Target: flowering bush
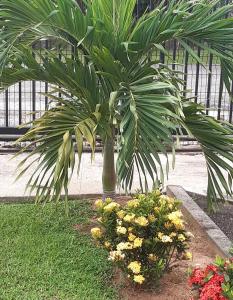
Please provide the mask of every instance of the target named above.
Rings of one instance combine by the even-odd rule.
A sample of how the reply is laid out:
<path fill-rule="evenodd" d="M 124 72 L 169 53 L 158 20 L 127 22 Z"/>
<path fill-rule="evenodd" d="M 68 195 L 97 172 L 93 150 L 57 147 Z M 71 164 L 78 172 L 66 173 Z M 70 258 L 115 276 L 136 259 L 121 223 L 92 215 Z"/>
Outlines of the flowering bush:
<path fill-rule="evenodd" d="M 117 264 L 130 279 L 136 283 L 141 284 L 152 279 L 158 279 L 171 264 L 176 259 L 187 258 L 191 258 L 191 253 L 186 252 L 188 242 L 190 238 L 191 234 L 185 231 L 184 224 L 181 211 L 179 209 L 179 202 L 167 196 L 161 194 L 157 189 L 148 195 L 140 194 L 133 199 L 129 201 L 123 206 L 109 199 L 104 202 L 98 199 L 95 204 L 99 216 L 98 221 L 102 228 L 93 228 L 91 231 L 92 235 L 96 242 L 106 248 L 109 252 L 109 260 Z"/>
<path fill-rule="evenodd" d="M 195 299 L 206 300 L 216 300 L 233 299 L 233 259 L 225 260 L 217 257 L 215 263 L 211 264 L 206 267 L 202 269 L 198 267 L 193 270 L 190 275 L 189 279 L 189 283 L 193 288 L 194 290 L 198 290 L 198 297 Z"/>

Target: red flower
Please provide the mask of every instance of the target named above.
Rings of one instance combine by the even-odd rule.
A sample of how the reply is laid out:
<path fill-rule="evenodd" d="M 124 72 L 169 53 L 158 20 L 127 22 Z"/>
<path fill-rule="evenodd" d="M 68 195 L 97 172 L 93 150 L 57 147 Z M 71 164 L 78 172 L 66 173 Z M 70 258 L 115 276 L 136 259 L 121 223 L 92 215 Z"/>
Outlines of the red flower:
<path fill-rule="evenodd" d="M 219 274 L 215 274 L 208 282 L 208 284 L 217 284 L 221 285 L 224 281 L 224 276 Z"/>
<path fill-rule="evenodd" d="M 199 286 L 200 294 L 200 300 L 224 300 L 228 299 L 226 298 L 222 295 L 222 288 L 221 286 L 224 281 L 225 280 L 223 275 L 218 273 L 219 271 L 217 266 L 210 264 L 212 265 L 209 265 L 203 270 L 199 268 L 195 268 L 192 273 L 189 279 L 189 283 L 192 287 L 192 285 L 197 285 Z"/>
<path fill-rule="evenodd" d="M 189 283 L 190 287 L 192 285 L 202 285 L 204 277 L 204 272 L 199 268 L 195 268 L 192 273 L 189 279 Z"/>
<path fill-rule="evenodd" d="M 209 272 L 211 272 L 215 273 L 219 270 L 218 269 L 215 265 L 207 265 L 206 270 L 205 268 L 205 273 L 207 276 Z"/>
<path fill-rule="evenodd" d="M 222 289 L 221 285 L 224 281 L 224 277 L 223 275 L 215 274 L 210 278 L 210 280 L 203 284 L 203 285 L 202 289 L 201 287 L 200 300 L 225 300 L 226 298 L 222 296 Z M 207 269 L 211 270 L 211 272 L 216 271 L 211 267 L 209 268 Z"/>
<path fill-rule="evenodd" d="M 217 278 L 216 282 L 215 280 L 211 281 L 211 280 L 205 284 L 201 290 L 200 296 L 200 300 L 226 300 L 228 299 L 222 296 L 221 280 L 220 282 Z"/>

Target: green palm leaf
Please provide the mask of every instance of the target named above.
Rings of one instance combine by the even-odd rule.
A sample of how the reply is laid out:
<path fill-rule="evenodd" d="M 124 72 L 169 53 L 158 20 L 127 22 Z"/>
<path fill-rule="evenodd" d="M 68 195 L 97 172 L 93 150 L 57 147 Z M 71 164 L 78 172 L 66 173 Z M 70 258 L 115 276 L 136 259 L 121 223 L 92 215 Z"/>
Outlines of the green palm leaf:
<path fill-rule="evenodd" d="M 62 99 L 59 99 L 59 103 L 56 107 L 51 109 L 40 118 L 35 121 L 30 131 L 16 142 L 31 141 L 30 146 L 36 144 L 37 146 L 19 166 L 20 168 L 24 167 L 19 176 L 20 178 L 28 168 L 27 163 L 32 164 L 29 158 L 33 155 L 37 155 L 38 159 L 33 162 L 38 164 L 27 185 L 31 193 L 36 189 L 36 202 L 54 199 L 58 201 L 63 190 L 64 189 L 66 195 L 68 195 L 68 185 L 74 169 L 75 163 L 75 149 L 77 145 L 79 157 L 79 165 L 80 165 L 84 138 L 89 143 L 94 154 L 95 149 L 96 129 L 102 115 L 96 111 L 91 114 L 85 113 L 85 108 L 81 105 L 77 105 L 75 102 Z M 72 137 L 75 136 L 76 146 Z M 20 153 L 25 150 L 23 148 Z"/>
<path fill-rule="evenodd" d="M 193 103 L 187 103 L 184 108 L 185 118 L 184 122 L 186 128 L 197 140 L 200 144 L 206 160 L 208 175 L 208 188 L 207 190 L 210 207 L 214 205 L 219 199 L 224 201 L 226 195 L 231 196 L 232 192 L 233 166 L 232 168 L 233 156 L 233 140 L 232 136 L 233 132 L 233 126 L 227 123 L 215 120 L 214 118 L 205 115 L 201 113 L 202 109 Z"/>
<path fill-rule="evenodd" d="M 39 161 L 38 170 L 34 172 L 28 184 L 32 193 L 35 189 L 37 201 L 58 200 L 63 190 L 68 194 L 68 184 L 76 163 L 75 149 L 78 153 L 78 161 L 80 162 L 83 149 L 83 142 L 88 141 L 94 153 L 96 136 L 100 138 L 104 145 L 104 172 L 103 187 L 106 194 L 115 191 L 115 183 L 113 141 L 116 132 L 118 149 L 117 170 L 118 183 L 127 190 L 131 189 L 136 169 L 140 178 L 141 188 L 148 189 L 150 179 L 154 185 L 163 180 L 164 174 L 168 172 L 169 164 L 164 171 L 159 154 L 161 152 L 166 158 L 168 149 L 174 149 L 173 133 L 178 135 L 184 130 L 199 141 L 206 159 L 209 179 L 208 194 L 210 204 L 224 198 L 225 194 L 232 195 L 232 164 L 233 160 L 232 137 L 232 126 L 204 115 L 203 109 L 183 97 L 183 82 L 179 73 L 156 61 L 150 61 L 150 55 L 154 50 L 163 52 L 164 56 L 170 56 L 164 47 L 164 43 L 175 40 L 200 64 L 200 59 L 195 53 L 196 46 L 219 58 L 224 82 L 229 92 L 233 75 L 233 20 L 230 16 L 233 5 L 222 5 L 217 1 L 208 1 L 204 0 L 190 1 L 184 0 L 163 2 L 150 12 L 146 12 L 137 21 L 134 15 L 136 0 L 86 0 L 84 10 L 73 0 L 0 0 L 0 89 L 3 90 L 20 81 L 32 80 L 47 82 L 51 88 L 45 96 L 52 102 L 47 112 L 31 124 L 31 129 L 19 141 L 29 140 L 35 148 L 19 166 L 24 166 L 20 176 L 27 172 L 31 164 Z M 51 39 L 55 48 L 50 51 L 39 51 L 34 47 L 37 42 L 46 39 Z M 72 56 L 67 54 L 67 50 L 72 48 Z M 105 178 L 108 169 L 109 181 Z"/>

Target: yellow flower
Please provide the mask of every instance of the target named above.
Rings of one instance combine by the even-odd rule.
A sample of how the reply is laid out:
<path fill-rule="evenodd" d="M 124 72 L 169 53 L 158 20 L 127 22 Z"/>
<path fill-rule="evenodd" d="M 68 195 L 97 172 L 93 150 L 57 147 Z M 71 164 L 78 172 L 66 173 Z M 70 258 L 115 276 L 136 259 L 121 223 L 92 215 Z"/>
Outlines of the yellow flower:
<path fill-rule="evenodd" d="M 112 202 L 112 199 L 108 197 L 108 198 L 105 199 L 105 203 L 108 204 Z"/>
<path fill-rule="evenodd" d="M 162 238 L 164 234 L 161 232 L 158 233 L 158 238 L 161 239 L 162 239 Z"/>
<path fill-rule="evenodd" d="M 104 207 L 104 211 L 107 212 L 111 212 L 120 206 L 119 204 L 115 202 L 112 202 L 108 204 Z"/>
<path fill-rule="evenodd" d="M 94 239 L 98 239 L 102 237 L 102 232 L 100 228 L 96 227 L 94 228 L 92 228 L 91 231 L 92 236 Z"/>
<path fill-rule="evenodd" d="M 145 280 L 144 276 L 142 275 L 134 275 L 134 279 L 133 280 L 137 283 L 142 284 Z"/>
<path fill-rule="evenodd" d="M 186 252 L 185 254 L 185 258 L 189 260 L 193 259 L 192 258 L 192 253 L 190 252 Z"/>
<path fill-rule="evenodd" d="M 155 214 L 156 212 L 157 214 L 160 210 L 160 207 L 154 207 Z"/>
<path fill-rule="evenodd" d="M 134 241 L 134 245 L 133 243 L 134 248 L 138 248 L 142 246 L 143 238 L 135 238 Z"/>
<path fill-rule="evenodd" d="M 148 225 L 149 223 L 146 217 L 143 216 L 135 218 L 134 222 L 139 225 L 144 227 Z"/>
<path fill-rule="evenodd" d="M 134 220 L 135 216 L 135 214 L 128 214 L 122 219 L 126 222 L 132 222 Z"/>
<path fill-rule="evenodd" d="M 148 215 L 148 219 L 150 223 L 153 223 L 156 219 L 156 218 L 153 214 L 149 214 L 151 215 Z"/>
<path fill-rule="evenodd" d="M 168 197 L 164 195 L 161 195 L 159 201 L 159 203 L 161 206 L 165 206 L 167 203 L 167 199 Z"/>
<path fill-rule="evenodd" d="M 159 203 L 162 204 L 167 204 L 174 205 L 175 201 L 174 199 L 166 195 L 161 195 L 160 198 Z"/>
<path fill-rule="evenodd" d="M 103 207 L 103 201 L 100 199 L 99 199 L 95 201 L 95 207 L 98 208 L 98 209 Z"/>
<path fill-rule="evenodd" d="M 180 212 L 182 211 L 175 211 L 169 214 L 168 215 L 168 219 L 171 221 L 178 219 L 179 219 L 184 215 Z"/>
<path fill-rule="evenodd" d="M 167 200 L 170 205 L 174 205 L 175 203 L 175 202 L 174 198 L 168 197 L 168 200 Z"/>
<path fill-rule="evenodd" d="M 155 189 L 155 194 L 156 196 L 160 196 L 161 194 L 160 190 L 158 188 L 156 191 Z"/>
<path fill-rule="evenodd" d="M 131 242 L 135 240 L 136 236 L 134 234 L 130 233 L 129 234 L 128 238 L 130 242 L 131 240 Z"/>
<path fill-rule="evenodd" d="M 122 242 L 117 245 L 117 250 L 120 251 L 125 250 L 129 250 L 133 249 L 133 245 L 129 242 Z"/>
<path fill-rule="evenodd" d="M 164 235 L 161 240 L 163 243 L 171 243 L 173 241 L 172 238 L 166 235 Z"/>
<path fill-rule="evenodd" d="M 168 207 L 171 211 L 173 208 L 173 204 L 169 204 Z"/>
<path fill-rule="evenodd" d="M 125 258 L 125 254 L 124 254 L 119 250 L 115 251 L 110 251 L 108 259 L 110 261 L 119 261 L 124 259 Z"/>
<path fill-rule="evenodd" d="M 188 237 L 193 238 L 195 236 L 190 232 L 186 232 L 186 234 Z"/>
<path fill-rule="evenodd" d="M 128 232 L 132 232 L 133 231 L 133 227 L 129 227 L 128 230 Z"/>
<path fill-rule="evenodd" d="M 168 229 L 172 227 L 172 223 L 168 222 L 167 221 L 164 225 L 166 229 Z"/>
<path fill-rule="evenodd" d="M 176 228 L 176 229 L 180 230 L 184 229 L 184 224 L 183 220 L 177 219 L 178 220 L 174 220 L 173 223 Z"/>
<path fill-rule="evenodd" d="M 104 245 L 107 249 L 111 248 L 111 243 L 109 241 L 105 241 Z"/>
<path fill-rule="evenodd" d="M 118 234 L 123 234 L 123 235 L 127 233 L 127 229 L 126 228 L 121 226 L 117 226 L 116 230 Z"/>
<path fill-rule="evenodd" d="M 176 237 L 177 234 L 174 232 L 173 232 L 169 235 L 171 238 Z"/>
<path fill-rule="evenodd" d="M 122 220 L 117 219 L 116 222 L 117 220 L 117 225 L 120 226 L 122 225 Z"/>
<path fill-rule="evenodd" d="M 129 201 L 128 200 L 127 206 L 130 208 L 135 208 L 139 206 L 140 205 L 140 201 L 138 199 L 134 199 Z"/>
<path fill-rule="evenodd" d="M 148 259 L 152 261 L 156 261 L 157 260 L 157 256 L 156 255 L 151 253 L 151 254 L 148 255 Z"/>
<path fill-rule="evenodd" d="M 171 219 L 171 221 L 176 218 L 181 218 L 183 216 L 182 212 L 177 210 L 178 211 L 175 211 L 169 214 L 168 217 L 170 221 Z"/>
<path fill-rule="evenodd" d="M 126 213 L 125 211 L 121 210 L 117 212 L 117 215 L 119 219 L 123 219 Z"/>
<path fill-rule="evenodd" d="M 168 213 L 168 218 L 173 224 L 176 228 L 177 229 L 183 229 L 184 227 L 183 220 L 181 219 L 182 215 L 183 214 L 179 211 L 175 211 L 173 212 L 169 214 Z"/>
<path fill-rule="evenodd" d="M 141 270 L 141 263 L 137 261 L 135 261 L 131 262 L 128 266 L 128 270 L 129 269 L 135 274 L 139 274 Z"/>
<path fill-rule="evenodd" d="M 178 240 L 183 242 L 184 241 L 186 240 L 185 236 L 183 234 L 179 234 L 178 236 Z"/>
<path fill-rule="evenodd" d="M 139 193 L 138 198 L 141 202 L 142 199 L 142 201 L 146 199 L 146 195 L 144 194 L 140 194 Z"/>

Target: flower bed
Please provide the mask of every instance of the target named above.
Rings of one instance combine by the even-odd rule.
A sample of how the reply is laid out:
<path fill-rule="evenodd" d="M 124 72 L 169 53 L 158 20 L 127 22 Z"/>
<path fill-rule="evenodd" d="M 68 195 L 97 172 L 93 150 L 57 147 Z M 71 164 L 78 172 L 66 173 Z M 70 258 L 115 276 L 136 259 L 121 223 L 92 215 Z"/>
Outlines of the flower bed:
<path fill-rule="evenodd" d="M 204 300 L 222 300 L 233 299 L 233 259 L 229 259 L 225 260 L 219 257 L 217 257 L 214 264 L 210 264 L 203 268 L 198 267 L 194 268 L 190 275 L 189 282 L 190 286 L 192 286 L 194 291 L 195 296 L 191 299 Z"/>
<path fill-rule="evenodd" d="M 211 243 L 207 239 L 206 233 L 194 224 L 186 224 L 185 220 L 187 216 L 178 214 L 182 224 L 185 228 L 181 228 L 186 232 L 191 231 L 195 236 L 188 242 L 189 250 L 194 256 L 191 260 L 178 260 L 175 254 L 169 268 L 163 270 L 160 274 L 162 277 L 158 276 L 153 277 L 152 282 L 148 281 L 144 261 L 140 261 L 139 257 L 132 257 L 130 253 L 141 248 L 120 250 L 127 253 L 123 260 L 113 260 L 114 264 L 121 268 L 123 271 L 116 271 L 113 281 L 118 287 L 121 299 L 148 300 L 171 300 L 175 299 L 184 300 L 189 300 L 192 295 L 190 287 L 188 284 L 188 274 L 187 270 L 196 266 L 195 264 L 204 265 L 212 262 L 216 255 L 215 249 Z M 131 226 L 124 219 L 127 214 L 121 212 L 123 211 L 130 212 L 135 209 L 138 213 L 133 212 L 136 218 L 143 216 L 136 201 L 127 201 L 126 198 L 121 198 L 114 202 L 108 200 L 106 204 L 101 201 L 96 201 L 99 227 L 92 231 L 96 242 L 99 246 L 104 247 L 109 254 L 109 259 L 112 260 L 110 255 L 112 251 L 117 251 L 117 245 L 120 243 L 132 242 L 128 240 L 127 236 L 131 236 L 128 231 L 129 227 L 145 230 L 150 228 L 151 224 L 150 222 L 147 223 L 144 218 L 138 220 Z M 115 225 L 111 227 L 114 232 L 114 238 L 109 238 L 108 228 L 106 221 L 110 218 L 110 214 L 112 216 L 116 215 L 115 219 Z M 142 284 L 134 282 L 134 275 L 142 275 L 145 279 Z M 157 195 L 161 203 L 171 201 L 171 199 L 161 195 Z M 163 232 L 165 236 L 164 240 L 169 240 L 166 236 L 169 233 L 164 231 L 164 226 L 156 231 L 159 240 L 158 232 Z M 138 233 L 138 237 L 134 230 L 133 234 L 139 238 L 146 238 Z M 175 211 L 179 210 L 179 203 L 173 200 L 177 206 Z M 167 219 L 170 212 L 162 215 Z M 187 247 L 187 242 L 191 237 L 187 236 L 185 254 Z M 140 274 L 134 274 L 133 270 L 137 272 L 140 268 Z M 148 219 L 150 213 L 143 215 Z M 160 285 L 153 284 L 158 282 L 158 277 L 160 277 L 159 281 Z M 117 219 L 123 222 L 117 225 Z M 145 284 L 148 282 L 152 283 L 149 287 Z M 126 276 L 122 276 L 122 272 L 126 272 Z M 142 245 L 142 250 L 144 246 L 144 239 Z M 183 254 L 178 258 L 184 258 Z M 165 245 L 170 243 L 168 242 L 162 244 Z M 134 262 L 142 262 L 139 264 Z M 123 268 L 119 265 L 123 264 Z M 128 274 L 130 278 L 126 278 Z M 126 229 L 120 227 L 125 227 Z"/>
<path fill-rule="evenodd" d="M 104 203 L 101 199 L 96 201 L 96 206 L 99 217 L 98 221 L 102 228 L 96 227 L 91 230 L 93 238 L 101 245 L 109 251 L 109 260 L 115 263 L 129 279 L 138 284 L 142 284 L 148 282 L 157 282 L 175 261 L 182 259 L 191 259 L 192 256 L 190 252 L 186 251 L 192 234 L 186 231 L 182 214 L 179 209 L 180 202 L 162 194 L 157 190 L 148 195 L 140 194 L 122 206 L 108 198 Z"/>

